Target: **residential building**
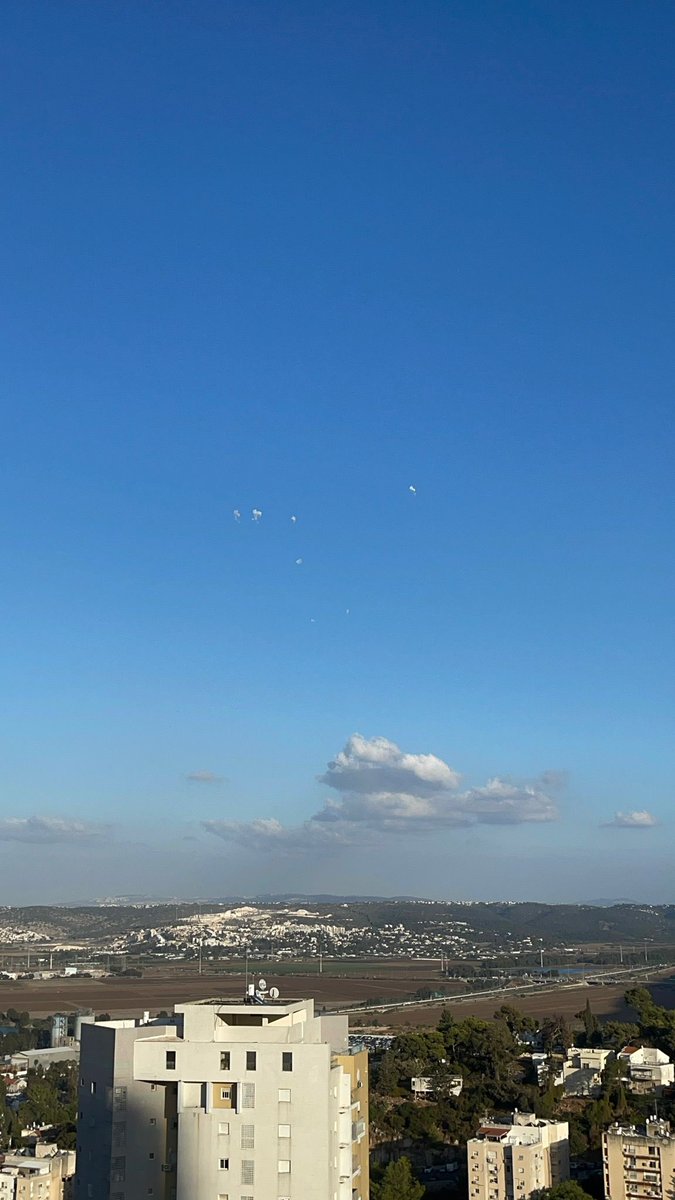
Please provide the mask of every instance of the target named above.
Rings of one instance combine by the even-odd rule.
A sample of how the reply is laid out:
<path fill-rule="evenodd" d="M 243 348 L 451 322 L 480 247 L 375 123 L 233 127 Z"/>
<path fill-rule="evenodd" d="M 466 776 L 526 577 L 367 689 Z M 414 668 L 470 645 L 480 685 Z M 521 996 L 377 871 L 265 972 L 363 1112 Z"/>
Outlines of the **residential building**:
<path fill-rule="evenodd" d="M 78 1124 L 78 1164 L 75 1197 L 82 1200 L 225 1200 L 368 1200 L 368 1052 L 349 1053 L 346 1017 L 316 1017 L 312 1000 L 278 1003 L 265 1001 L 259 1004 L 210 1001 L 176 1006 L 173 1019 L 99 1022 L 82 1029 Z"/>
<path fill-rule="evenodd" d="M 605 1196 L 609 1200 L 667 1200 L 672 1194 L 675 1171 L 675 1136 L 671 1134 L 669 1122 L 653 1118 L 640 1127 L 616 1123 L 610 1126 L 603 1136 L 603 1157 Z"/>
<path fill-rule="evenodd" d="M 554 1078 L 554 1084 L 564 1086 L 566 1095 L 592 1097 L 598 1096 L 602 1088 L 602 1073 L 609 1058 L 613 1056 L 613 1051 L 599 1048 L 582 1048 L 571 1046 L 568 1051 L 560 1073 Z"/>
<path fill-rule="evenodd" d="M 510 1123 L 486 1122 L 467 1143 L 468 1191 L 469 1200 L 526 1200 L 535 1190 L 553 1186 L 569 1178 L 569 1123 L 538 1119 L 532 1114 L 515 1112 Z"/>
<path fill-rule="evenodd" d="M 633 1091 L 644 1093 L 658 1093 L 675 1082 L 675 1067 L 666 1053 L 655 1048 L 642 1046 L 627 1045 L 618 1053 L 617 1057 L 624 1070 L 624 1080 Z"/>
<path fill-rule="evenodd" d="M 434 1081 L 433 1077 L 411 1077 L 411 1089 L 414 1099 L 432 1099 L 435 1093 Z M 463 1077 L 460 1075 L 450 1075 L 444 1080 L 443 1087 L 443 1093 L 449 1096 L 458 1097 L 461 1093 L 463 1086 Z"/>
<path fill-rule="evenodd" d="M 72 1194 L 71 1186 L 75 1170 L 75 1153 L 71 1151 L 60 1151 L 55 1144 L 38 1142 L 31 1153 L 4 1154 L 0 1156 L 0 1200 L 68 1200 Z"/>

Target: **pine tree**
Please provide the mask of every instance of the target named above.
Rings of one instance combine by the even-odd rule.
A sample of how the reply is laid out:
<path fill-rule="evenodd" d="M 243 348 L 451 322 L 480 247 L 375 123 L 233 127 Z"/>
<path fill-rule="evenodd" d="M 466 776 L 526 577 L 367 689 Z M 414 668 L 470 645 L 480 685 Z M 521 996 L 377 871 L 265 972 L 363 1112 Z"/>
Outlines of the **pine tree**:
<path fill-rule="evenodd" d="M 414 1177 L 409 1159 L 404 1157 L 390 1163 L 386 1168 L 382 1182 L 378 1187 L 373 1189 L 374 1200 L 420 1200 L 424 1194 L 425 1189 Z"/>

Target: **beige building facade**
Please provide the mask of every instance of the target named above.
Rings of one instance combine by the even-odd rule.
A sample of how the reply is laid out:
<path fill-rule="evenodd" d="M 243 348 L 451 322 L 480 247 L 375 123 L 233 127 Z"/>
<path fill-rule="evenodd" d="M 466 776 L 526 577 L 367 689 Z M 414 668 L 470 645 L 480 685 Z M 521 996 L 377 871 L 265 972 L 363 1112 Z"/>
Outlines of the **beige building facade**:
<path fill-rule="evenodd" d="M 546 1121 L 529 1114 L 515 1112 L 510 1123 L 486 1122 L 467 1144 L 468 1190 L 469 1200 L 525 1200 L 537 1189 L 553 1186 L 569 1178 L 569 1127 L 567 1122 Z"/>
<path fill-rule="evenodd" d="M 671 1132 L 669 1122 L 654 1118 L 641 1127 L 613 1123 L 603 1136 L 603 1160 L 605 1195 L 608 1200 L 670 1200 L 675 1190 L 675 1137 Z"/>
<path fill-rule="evenodd" d="M 0 1200 L 70 1200 L 72 1183 L 75 1170 L 75 1153 L 71 1151 L 59 1151 L 55 1145 L 44 1146 L 38 1143 L 34 1154 L 6 1154 L 0 1157 Z"/>
<path fill-rule="evenodd" d="M 315 1017 L 311 999 L 291 1003 L 230 1004 L 213 1001 L 176 1006 L 173 1020 L 99 1022 L 83 1029 L 79 1096 L 76 1200 L 270 1200 L 368 1200 L 368 1053 L 349 1054 L 346 1017 Z"/>

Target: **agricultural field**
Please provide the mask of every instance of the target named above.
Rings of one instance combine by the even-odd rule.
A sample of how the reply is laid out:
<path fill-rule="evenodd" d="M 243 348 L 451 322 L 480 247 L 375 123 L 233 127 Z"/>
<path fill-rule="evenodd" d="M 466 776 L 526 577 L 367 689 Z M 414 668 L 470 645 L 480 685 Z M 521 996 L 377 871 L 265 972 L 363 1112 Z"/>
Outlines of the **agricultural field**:
<path fill-rule="evenodd" d="M 513 987 L 491 996 L 468 996 L 465 983 L 440 978 L 437 961 L 366 960 L 325 963 L 320 973 L 317 962 L 306 964 L 249 963 L 247 977 L 245 963 L 227 963 L 215 972 L 211 966 L 200 975 L 190 963 L 145 968 L 143 977 L 71 978 L 0 980 L 0 1011 L 12 1008 L 29 1011 L 34 1017 L 86 1007 L 115 1016 L 134 1016 L 146 1011 L 170 1010 L 175 1003 L 216 997 L 230 1002 L 244 996 L 246 979 L 253 981 L 263 976 L 268 984 L 279 987 L 282 999 L 313 997 L 318 1007 L 345 1008 L 372 1003 L 406 1002 L 417 993 L 444 991 L 447 1000 L 372 1013 L 379 1028 L 436 1024 L 444 1004 L 458 1015 L 489 1017 L 506 1000 L 525 1012 L 542 1018 L 554 1014 L 574 1016 L 589 998 L 597 1016 L 627 1018 L 623 997 L 630 981 L 603 986 L 553 985 L 523 994 Z M 658 1004 L 675 1008 L 675 978 L 672 967 L 652 976 L 650 987 Z M 372 1021 L 369 1012 L 354 1012 L 354 1021 L 367 1026 Z"/>

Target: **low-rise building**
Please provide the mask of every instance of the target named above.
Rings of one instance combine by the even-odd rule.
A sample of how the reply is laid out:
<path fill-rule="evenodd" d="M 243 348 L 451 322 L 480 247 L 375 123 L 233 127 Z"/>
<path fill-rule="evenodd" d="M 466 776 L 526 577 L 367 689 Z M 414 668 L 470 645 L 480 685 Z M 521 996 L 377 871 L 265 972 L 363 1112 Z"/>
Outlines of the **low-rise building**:
<path fill-rule="evenodd" d="M 80 1049 L 78 1043 L 71 1046 L 50 1047 L 42 1049 L 34 1049 L 18 1052 L 12 1055 L 10 1060 L 11 1066 L 23 1072 L 40 1067 L 46 1070 L 49 1066 L 66 1062 L 78 1062 L 80 1055 Z"/>
<path fill-rule="evenodd" d="M 557 1086 L 563 1085 L 566 1095 L 575 1096 L 596 1097 L 600 1094 L 602 1086 L 602 1073 L 609 1058 L 613 1056 L 613 1051 L 599 1048 L 581 1048 L 573 1046 L 569 1048 L 566 1059 L 559 1074 L 555 1077 L 554 1082 Z"/>
<path fill-rule="evenodd" d="M 52 1143 L 37 1142 L 32 1152 L 0 1155 L 0 1200 L 70 1200 L 75 1172 L 75 1151 L 60 1150 Z"/>
<path fill-rule="evenodd" d="M 411 1077 L 411 1091 L 415 1099 L 431 1099 L 434 1095 L 436 1090 L 433 1077 Z M 450 1075 L 443 1082 L 443 1094 L 455 1097 L 459 1096 L 463 1087 L 463 1077 L 460 1075 Z"/>
<path fill-rule="evenodd" d="M 468 1188 L 469 1200 L 524 1200 L 537 1190 L 553 1186 L 569 1178 L 569 1123 L 538 1119 L 532 1114 L 515 1112 L 510 1123 L 486 1122 L 467 1144 Z"/>
<path fill-rule="evenodd" d="M 624 1047 L 616 1056 L 624 1069 L 624 1080 L 633 1091 L 644 1093 L 658 1093 L 675 1082 L 675 1067 L 666 1053 L 653 1047 L 637 1046 L 631 1044 Z"/>
<path fill-rule="evenodd" d="M 675 1136 L 671 1133 L 669 1122 L 652 1118 L 643 1126 L 622 1125 L 618 1123 L 612 1124 L 603 1136 L 603 1162 L 605 1195 L 608 1200 L 666 1200 L 672 1195 L 673 1181 L 675 1174 Z"/>

